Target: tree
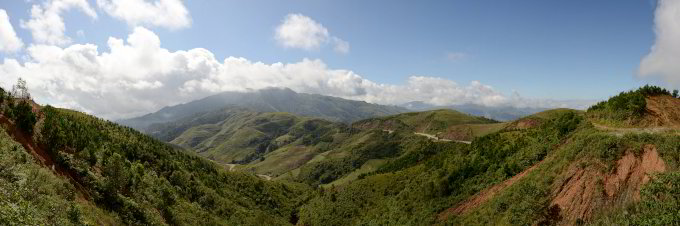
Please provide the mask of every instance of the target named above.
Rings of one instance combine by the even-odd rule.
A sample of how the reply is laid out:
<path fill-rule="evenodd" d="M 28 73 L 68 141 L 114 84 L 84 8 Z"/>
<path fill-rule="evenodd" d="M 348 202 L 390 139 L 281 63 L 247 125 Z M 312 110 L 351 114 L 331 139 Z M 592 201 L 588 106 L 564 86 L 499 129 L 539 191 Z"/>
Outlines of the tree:
<path fill-rule="evenodd" d="M 17 83 L 13 86 L 12 91 L 12 95 L 14 98 L 31 99 L 30 94 L 27 87 L 26 81 L 21 78 L 17 78 Z"/>
<path fill-rule="evenodd" d="M 20 129 L 28 134 L 32 134 L 34 126 L 37 121 L 37 118 L 35 114 L 32 110 L 32 106 L 28 102 L 27 100 L 22 100 L 15 106 L 14 106 L 12 111 L 14 119 Z"/>
<path fill-rule="evenodd" d="M 678 92 L 679 92 L 676 88 L 674 91 L 673 89 L 672 95 L 674 98 L 678 98 L 679 97 Z"/>

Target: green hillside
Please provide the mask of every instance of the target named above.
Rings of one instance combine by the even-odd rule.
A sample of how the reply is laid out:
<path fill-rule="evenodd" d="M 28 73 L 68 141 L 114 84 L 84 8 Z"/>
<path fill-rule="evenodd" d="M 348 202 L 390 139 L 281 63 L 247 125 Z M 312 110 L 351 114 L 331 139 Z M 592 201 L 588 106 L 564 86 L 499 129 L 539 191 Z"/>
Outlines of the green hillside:
<path fill-rule="evenodd" d="M 402 130 L 430 134 L 435 135 L 441 138 L 456 140 L 471 140 L 475 137 L 487 134 L 502 129 L 505 124 L 494 120 L 482 117 L 470 115 L 453 110 L 445 109 L 405 113 L 377 118 L 367 119 L 355 122 L 351 125 L 356 128 L 365 129 Z"/>
<path fill-rule="evenodd" d="M 363 120 L 348 126 L 323 120 L 296 116 L 288 113 L 261 113 L 242 108 L 226 108 L 221 110 L 199 114 L 173 122 L 153 125 L 155 137 L 197 152 L 201 155 L 221 163 L 240 164 L 236 169 L 256 172 L 260 174 L 303 182 L 314 185 L 329 183 L 342 178 L 347 181 L 358 176 L 359 172 L 355 172 L 371 159 L 381 163 L 405 153 L 406 140 L 424 140 L 413 132 L 433 133 L 444 138 L 451 138 L 451 134 L 460 133 L 465 136 L 456 139 L 467 140 L 502 129 L 505 124 L 484 118 L 472 116 L 451 110 L 441 110 L 402 114 L 380 118 Z M 375 167 L 366 166 L 362 172 L 371 172 Z M 393 127 L 389 125 L 401 125 Z"/>
<path fill-rule="evenodd" d="M 679 178 L 677 174 L 680 145 L 680 136 L 672 132 L 657 134 L 629 134 L 622 136 L 597 129 L 578 112 L 561 110 L 539 114 L 543 120 L 539 125 L 519 130 L 513 129 L 500 131 L 475 139 L 472 145 L 436 142 L 425 144 L 363 176 L 353 182 L 320 190 L 318 195 L 302 207 L 300 221 L 310 225 L 426 225 L 435 224 L 458 225 L 550 225 L 559 223 L 574 224 L 588 223 L 609 225 L 670 224 L 679 220 L 675 213 L 679 208 L 677 191 Z M 645 180 L 653 181 L 643 186 Z"/>
<path fill-rule="evenodd" d="M 183 152 L 129 128 L 74 111 L 34 105 L 32 109 L 25 101 L 3 100 L 3 113 L 0 117 L 5 131 L 13 132 L 12 140 L 21 141 L 25 149 L 10 140 L 5 132 L 0 132 L 0 153 L 3 157 L 0 163 L 0 180 L 5 181 L 0 186 L 0 202 L 7 204 L 0 207 L 0 222 L 35 224 L 55 224 L 60 225 L 68 223 L 158 225 L 166 224 L 179 225 L 250 225 L 263 223 L 277 225 L 289 224 L 296 209 L 304 200 L 307 186 L 288 182 L 266 182 L 253 175 L 237 172 L 226 172 L 223 167 L 203 158 Z M 36 116 L 41 120 L 35 125 L 22 123 L 21 117 Z M 23 105 L 30 107 L 26 108 L 17 107 Z M 25 153 L 32 153 L 32 158 Z"/>
<path fill-rule="evenodd" d="M 260 159 L 266 154 L 283 147 L 290 148 L 309 149 L 323 142 L 328 143 L 333 139 L 333 135 L 346 131 L 347 127 L 341 124 L 323 120 L 296 116 L 289 113 L 262 113 L 240 108 L 227 108 L 222 110 L 199 114 L 171 123 L 155 125 L 158 132 L 153 135 L 160 139 L 195 151 L 201 155 L 223 163 L 231 163 L 244 164 Z"/>
<path fill-rule="evenodd" d="M 642 127 L 603 125 L 607 116 L 599 115 L 602 108 L 591 109 L 587 112 L 567 109 L 555 109 L 528 116 L 512 122 L 500 123 L 450 111 L 431 111 L 365 120 L 349 125 L 283 113 L 259 113 L 246 109 L 232 108 L 180 120 L 160 127 L 158 137 L 171 138 L 176 145 L 172 146 L 130 128 L 70 110 L 39 106 L 31 101 L 9 99 L 0 91 L 0 158 L 0 224 L 56 225 L 291 225 L 671 225 L 679 221 L 680 199 L 680 130 L 672 125 L 676 100 L 666 96 L 645 96 L 645 112 L 640 116 L 631 115 L 616 119 L 621 122 L 641 116 Z M 429 137 L 421 134 L 440 134 L 462 125 L 478 128 L 471 136 L 471 143 Z M 219 157 L 242 158 L 233 171 L 202 156 L 222 161 Z M 193 149 L 218 142 L 224 149 L 203 150 Z M 659 112 L 664 120 L 651 121 Z"/>

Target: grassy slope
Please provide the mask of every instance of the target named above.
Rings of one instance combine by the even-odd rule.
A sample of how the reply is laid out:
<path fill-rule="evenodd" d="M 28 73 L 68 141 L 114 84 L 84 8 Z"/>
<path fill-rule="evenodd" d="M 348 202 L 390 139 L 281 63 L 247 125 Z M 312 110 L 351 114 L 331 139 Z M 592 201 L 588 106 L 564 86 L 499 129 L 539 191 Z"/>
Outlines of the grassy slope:
<path fill-rule="evenodd" d="M 172 139 L 171 143 L 186 147 L 197 151 L 202 155 L 214 160 L 225 163 L 231 162 L 240 163 L 247 163 L 257 159 L 281 147 L 294 150 L 305 149 L 311 149 L 316 140 L 327 133 L 343 129 L 339 124 L 326 121 L 295 116 L 288 113 L 257 113 L 242 109 L 225 109 L 220 118 L 212 120 L 195 120 L 199 122 L 211 121 L 215 123 L 198 124 L 188 127 L 183 125 L 179 127 L 187 127 L 187 129 L 176 137 Z M 293 149 L 292 145 L 299 146 Z M 200 116 L 204 117 L 214 117 L 212 116 Z"/>
<path fill-rule="evenodd" d="M 504 124 L 497 121 L 476 116 L 473 116 L 456 111 L 447 109 L 406 113 L 378 118 L 369 119 L 363 120 L 353 123 L 353 127 L 357 128 L 368 129 L 403 130 L 439 135 L 439 137 L 460 140 L 470 140 L 477 136 L 484 135 L 501 129 Z"/>

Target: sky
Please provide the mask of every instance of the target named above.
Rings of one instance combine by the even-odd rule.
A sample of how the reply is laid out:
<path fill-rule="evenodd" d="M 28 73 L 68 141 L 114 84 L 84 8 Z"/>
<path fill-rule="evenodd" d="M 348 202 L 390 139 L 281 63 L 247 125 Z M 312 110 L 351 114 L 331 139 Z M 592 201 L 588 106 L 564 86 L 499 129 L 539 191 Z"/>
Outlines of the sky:
<path fill-rule="evenodd" d="M 19 77 L 25 79 L 36 102 L 80 110 L 109 119 L 127 118 L 155 111 L 165 106 L 183 103 L 224 91 L 249 91 L 269 87 L 287 87 L 299 92 L 314 93 L 382 104 L 401 104 L 412 101 L 422 101 L 437 105 L 446 105 L 470 103 L 493 106 L 585 108 L 595 102 L 648 83 L 672 89 L 680 86 L 680 0 L 545 1 L 537 0 L 513 1 L 347 1 L 305 0 L 283 1 L 75 0 L 9 0 L 0 2 L 0 86 L 8 90 Z"/>

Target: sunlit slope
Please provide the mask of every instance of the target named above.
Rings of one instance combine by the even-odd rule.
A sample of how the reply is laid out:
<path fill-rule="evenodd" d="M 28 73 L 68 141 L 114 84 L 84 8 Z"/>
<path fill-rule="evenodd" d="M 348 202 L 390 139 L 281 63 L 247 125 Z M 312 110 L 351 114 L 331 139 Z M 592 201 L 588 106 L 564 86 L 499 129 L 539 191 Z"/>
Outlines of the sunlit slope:
<path fill-rule="evenodd" d="M 414 132 L 430 134 L 435 135 L 440 138 L 456 140 L 471 140 L 475 137 L 487 134 L 498 130 L 502 128 L 504 124 L 497 121 L 481 117 L 470 115 L 453 110 L 443 109 L 437 110 L 406 113 L 376 118 L 362 120 L 352 124 L 353 127 L 364 129 L 403 130 Z"/>
<path fill-rule="evenodd" d="M 44 219 L 57 220 L 61 217 L 77 217 L 76 221 L 98 224 L 193 225 L 246 225 L 260 223 L 279 225 L 291 222 L 291 214 L 305 194 L 306 186 L 292 183 L 266 182 L 253 175 L 236 172 L 227 172 L 223 167 L 203 158 L 186 153 L 129 128 L 81 113 L 48 106 L 37 110 L 39 118 L 33 133 L 17 133 L 13 138 L 25 143 L 32 149 L 26 151 L 41 159 L 42 169 L 36 169 L 31 159 L 18 153 L 18 146 L 10 142 L 8 147 L 5 135 L 0 135 L 0 140 L 3 144 L 0 153 L 12 152 L 1 161 L 16 162 L 3 173 L 10 184 L 3 183 L 0 194 L 9 194 L 7 201 L 13 203 L 7 213 L 0 215 L 10 217 L 20 214 L 21 222 L 40 224 Z M 14 173 L 27 173 L 27 179 L 20 183 L 14 183 L 22 177 L 11 176 Z M 4 121 L 5 130 L 15 131 L 10 126 Z M 51 171 L 55 177 L 45 173 Z M 11 114 L 19 114 L 15 109 Z"/>

